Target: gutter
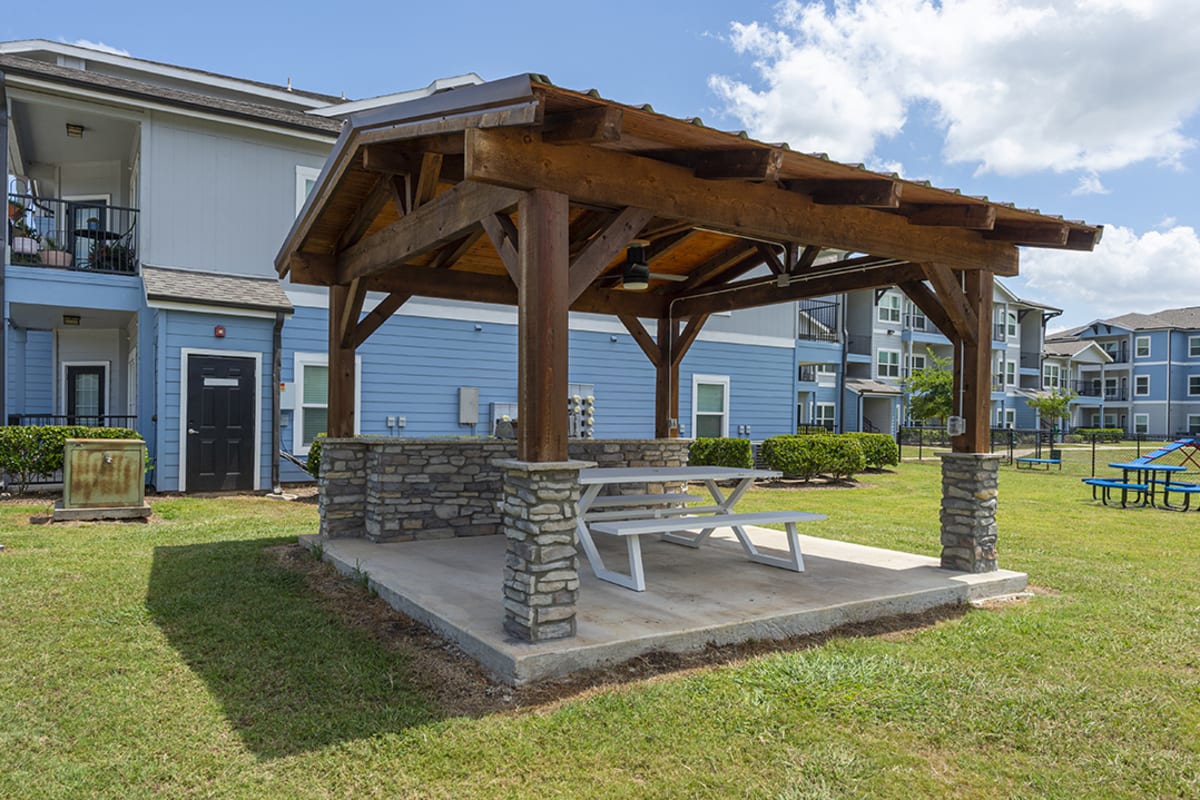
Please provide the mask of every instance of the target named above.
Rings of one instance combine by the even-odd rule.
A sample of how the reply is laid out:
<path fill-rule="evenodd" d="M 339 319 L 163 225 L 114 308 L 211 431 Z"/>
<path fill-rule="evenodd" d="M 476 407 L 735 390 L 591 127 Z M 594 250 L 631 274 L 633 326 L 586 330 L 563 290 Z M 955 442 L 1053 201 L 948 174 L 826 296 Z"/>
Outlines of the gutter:
<path fill-rule="evenodd" d="M 8 323 L 5 286 L 8 260 L 7 245 L 8 237 L 6 223 L 4 236 L 0 236 L 0 424 L 7 423 L 7 364 L 6 360 Z M 0 71 L 0 174 L 6 175 L 6 187 L 5 196 L 7 201 L 8 150 L 8 110 L 5 72 Z M 7 224 L 7 205 L 5 220 Z"/>

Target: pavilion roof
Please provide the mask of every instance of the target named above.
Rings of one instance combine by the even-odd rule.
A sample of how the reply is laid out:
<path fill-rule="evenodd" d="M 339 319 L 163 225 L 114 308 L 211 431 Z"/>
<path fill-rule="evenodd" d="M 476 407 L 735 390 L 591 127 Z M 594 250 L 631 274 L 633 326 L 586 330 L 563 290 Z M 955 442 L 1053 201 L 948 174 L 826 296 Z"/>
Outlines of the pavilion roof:
<path fill-rule="evenodd" d="M 894 283 L 917 292 L 926 280 L 941 292 L 952 270 L 984 269 L 1002 277 L 1018 273 L 1018 246 L 1092 250 L 1102 228 L 840 162 L 706 126 L 698 119 L 682 119 L 555 85 L 542 75 L 520 75 L 351 115 L 313 190 L 276 258 L 277 271 L 299 283 L 326 285 L 359 283 L 363 289 L 515 304 L 517 291 L 509 279 L 518 239 L 515 209 L 523 192 L 540 188 L 569 195 L 572 309 L 678 318 Z M 618 292 L 624 248 L 630 237 L 646 241 L 652 276 L 649 292 Z M 738 279 L 765 263 L 770 279 Z"/>

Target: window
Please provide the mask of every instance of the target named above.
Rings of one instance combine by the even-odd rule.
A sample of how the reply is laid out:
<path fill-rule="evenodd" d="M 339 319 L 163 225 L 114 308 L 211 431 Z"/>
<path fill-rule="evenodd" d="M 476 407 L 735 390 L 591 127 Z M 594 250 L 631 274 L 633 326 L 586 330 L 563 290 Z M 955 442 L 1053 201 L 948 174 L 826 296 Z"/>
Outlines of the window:
<path fill-rule="evenodd" d="M 1139 358 L 1148 358 L 1151 354 L 1151 337 L 1147 336 L 1139 336 L 1135 338 L 1135 356 Z"/>
<path fill-rule="evenodd" d="M 921 310 L 914 306 L 910 308 L 907 324 L 912 330 L 919 331 L 923 331 L 927 330 L 927 318 Z"/>
<path fill-rule="evenodd" d="M 925 355 L 913 354 L 909 356 L 909 364 L 910 374 L 926 369 L 927 360 Z"/>
<path fill-rule="evenodd" d="M 693 416 L 692 427 L 694 438 L 716 438 L 728 436 L 728 418 L 729 378 L 724 376 L 693 375 Z"/>
<path fill-rule="evenodd" d="M 895 294 L 885 294 L 880 300 L 878 311 L 878 321 L 888 323 L 899 323 L 901 319 L 901 307 L 902 305 L 900 296 Z"/>
<path fill-rule="evenodd" d="M 1015 361 L 1007 360 L 1004 362 L 1005 374 L 1005 383 L 1009 386 L 1014 386 L 1016 383 L 1016 368 L 1017 364 Z"/>
<path fill-rule="evenodd" d="M 1188 392 L 1189 396 L 1200 396 L 1200 375 L 1188 375 Z"/>
<path fill-rule="evenodd" d="M 306 455 L 315 436 L 327 432 L 328 422 L 328 405 L 329 389 L 327 353 L 296 353 L 294 359 L 294 388 L 295 405 L 293 413 L 293 452 L 297 455 Z M 360 399 L 359 395 L 361 384 L 361 359 L 356 355 L 355 398 L 355 434 L 360 431 Z"/>
<path fill-rule="evenodd" d="M 1190 358 L 1200 358 L 1200 336 L 1189 336 L 1188 341 L 1188 352 Z"/>
<path fill-rule="evenodd" d="M 319 169 L 301 166 L 296 166 L 296 183 L 295 190 L 296 208 L 295 212 L 298 217 L 305 201 L 315 185 L 320 173 Z"/>
<path fill-rule="evenodd" d="M 877 353 L 877 376 L 896 378 L 900 377 L 900 352 L 895 350 L 888 350 L 880 349 Z"/>
<path fill-rule="evenodd" d="M 1018 320 L 1016 312 L 1007 312 L 1005 317 L 1006 321 L 1006 333 L 1009 338 L 1015 338 L 1017 335 L 1017 324 Z"/>
<path fill-rule="evenodd" d="M 1147 375 L 1137 375 L 1135 378 L 1135 396 L 1148 396 L 1150 393 L 1150 377 Z"/>
<path fill-rule="evenodd" d="M 833 385 L 836 379 L 836 365 L 831 363 L 823 363 L 815 365 L 815 376 L 818 383 L 824 385 Z"/>
<path fill-rule="evenodd" d="M 1149 430 L 1149 414 L 1143 413 L 1138 413 L 1133 415 L 1134 419 L 1134 434 L 1148 434 Z"/>
<path fill-rule="evenodd" d="M 1192 434 L 1200 434 L 1200 415 L 1189 414 L 1187 417 L 1187 422 L 1188 432 Z"/>
<path fill-rule="evenodd" d="M 1043 380 L 1042 389 L 1057 389 L 1061 387 L 1061 369 L 1060 365 L 1046 362 L 1043 366 Z"/>
<path fill-rule="evenodd" d="M 835 409 L 836 407 L 834 403 L 816 403 L 814 423 L 825 427 L 831 431 L 835 424 Z"/>
<path fill-rule="evenodd" d="M 1015 427 L 1016 411 L 1015 409 L 1005 409 L 1004 414 L 1003 423 L 1005 427 L 1010 428 Z"/>

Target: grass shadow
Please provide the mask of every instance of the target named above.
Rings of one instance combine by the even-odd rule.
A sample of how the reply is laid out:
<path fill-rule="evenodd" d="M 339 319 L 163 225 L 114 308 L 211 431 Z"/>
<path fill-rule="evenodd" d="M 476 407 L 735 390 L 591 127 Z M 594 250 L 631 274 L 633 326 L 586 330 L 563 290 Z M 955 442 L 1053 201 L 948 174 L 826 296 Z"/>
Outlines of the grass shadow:
<path fill-rule="evenodd" d="M 192 670 L 201 677 L 249 749 L 261 758 L 276 758 L 418 725 L 440 718 L 415 680 L 406 658 L 348 626 L 316 602 L 301 576 L 283 569 L 269 559 L 263 549 L 290 540 L 260 539 L 155 548 L 146 601 L 151 616 Z"/>

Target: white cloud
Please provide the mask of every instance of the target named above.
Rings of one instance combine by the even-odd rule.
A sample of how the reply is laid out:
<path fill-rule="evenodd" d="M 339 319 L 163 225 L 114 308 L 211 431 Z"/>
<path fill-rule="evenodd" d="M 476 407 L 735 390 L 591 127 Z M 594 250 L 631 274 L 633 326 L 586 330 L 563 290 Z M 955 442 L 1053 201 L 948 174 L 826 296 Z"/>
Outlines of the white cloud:
<path fill-rule="evenodd" d="M 1092 253 L 1046 249 L 1027 249 L 1022 251 L 1021 275 L 1025 278 L 1027 288 L 1021 296 L 1051 304 L 1064 309 L 1064 323 L 1079 324 L 1093 319 L 1133 312 L 1147 313 L 1165 309 L 1196 305 L 1200 293 L 1200 239 L 1191 226 L 1178 226 L 1165 230 L 1150 231 L 1140 236 L 1128 227 L 1105 227 L 1102 241 Z"/>
<path fill-rule="evenodd" d="M 710 77 L 710 86 L 760 139 L 789 141 L 795 149 L 827 151 L 840 160 L 868 160 L 877 142 L 901 133 L 915 104 L 928 103 L 944 136 L 944 156 L 951 162 L 977 163 L 980 170 L 1014 175 L 1039 169 L 1105 171 L 1148 159 L 1174 165 L 1195 143 L 1183 133 L 1182 123 L 1200 107 L 1200 60 L 1194 56 L 1200 37 L 1200 4 L 1192 0 L 941 0 L 839 0 L 830 6 L 818 1 L 784 0 L 772 23 L 732 23 L 729 42 L 738 53 L 751 57 L 760 79 L 755 85 L 718 75 Z"/>
<path fill-rule="evenodd" d="M 96 50 L 112 54 L 123 56 L 131 56 L 130 52 L 101 42 L 95 42 L 85 39 L 79 39 L 68 43 L 77 46 Z"/>
<path fill-rule="evenodd" d="M 1107 195 L 1111 191 L 1105 187 L 1097 173 L 1089 171 L 1080 176 L 1079 182 L 1075 189 L 1072 191 L 1072 195 Z"/>

